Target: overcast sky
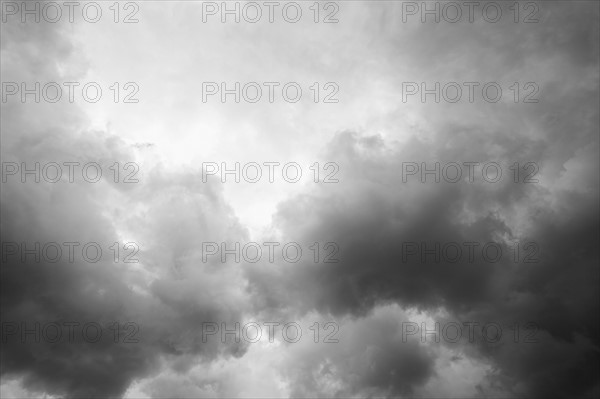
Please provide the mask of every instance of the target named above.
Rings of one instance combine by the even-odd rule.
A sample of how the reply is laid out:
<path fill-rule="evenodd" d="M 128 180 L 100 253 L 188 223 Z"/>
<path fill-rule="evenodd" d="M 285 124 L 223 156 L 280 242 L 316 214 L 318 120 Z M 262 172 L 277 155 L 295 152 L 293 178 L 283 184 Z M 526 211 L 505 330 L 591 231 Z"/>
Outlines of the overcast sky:
<path fill-rule="evenodd" d="M 1 31 L 1 316 L 0 395 L 4 398 L 42 397 L 211 398 L 307 397 L 474 398 L 588 398 L 600 396 L 599 257 L 599 3 L 595 1 L 480 2 L 324 1 L 278 2 L 273 8 L 264 2 L 151 1 L 78 3 L 73 9 L 59 3 L 28 2 L 29 15 L 20 2 L 3 1 Z M 239 23 L 222 9 L 239 10 Z M 263 95 L 253 103 L 258 86 Z"/>

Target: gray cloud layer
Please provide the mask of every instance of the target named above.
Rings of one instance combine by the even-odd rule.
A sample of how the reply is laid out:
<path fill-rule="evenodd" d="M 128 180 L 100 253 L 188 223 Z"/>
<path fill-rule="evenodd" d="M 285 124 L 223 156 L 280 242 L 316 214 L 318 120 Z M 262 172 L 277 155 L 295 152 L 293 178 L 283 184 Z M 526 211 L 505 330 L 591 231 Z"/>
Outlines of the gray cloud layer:
<path fill-rule="evenodd" d="M 2 242 L 96 241 L 107 246 L 128 236 L 140 244 L 140 266 L 113 262 L 108 257 L 95 264 L 4 261 L 0 271 L 2 322 L 136 322 L 140 327 L 138 344 L 114 344 L 108 334 L 99 343 L 3 343 L 0 371 L 4 380 L 18 378 L 31 396 L 47 393 L 68 397 L 122 397 L 136 381 L 147 381 L 140 389 L 150 396 L 244 396 L 246 391 L 236 376 L 217 373 L 191 380 L 197 371 L 250 358 L 248 367 L 269 367 L 284 382 L 291 397 L 372 397 L 427 396 L 435 378 L 449 378 L 451 367 L 467 367 L 467 360 L 488 366 L 472 396 L 589 397 L 600 395 L 599 375 L 598 172 L 598 11 L 579 3 L 543 7 L 545 23 L 533 26 L 497 24 L 481 33 L 470 25 L 405 27 L 384 7 L 367 8 L 366 15 L 381 22 L 356 47 L 383 62 L 374 63 L 375 85 L 399 88 L 404 80 L 536 80 L 543 88 L 540 104 L 425 104 L 417 113 L 392 93 L 378 125 L 398 133 L 396 141 L 367 127 L 350 126 L 324 145 L 323 158 L 339 163 L 341 183 L 315 187 L 279 204 L 272 224 L 286 240 L 306 243 L 335 241 L 340 247 L 340 263 L 324 264 L 214 264 L 201 262 L 200 241 L 248 241 L 249 234 L 227 202 L 221 184 L 198 180 L 198 167 L 183 171 L 147 161 L 155 156 L 153 145 L 144 149 L 105 130 L 93 130 L 81 109 L 72 104 L 2 104 L 2 159 L 15 162 L 97 161 L 107 166 L 118 160 L 141 160 L 141 182 L 130 186 L 108 182 L 51 185 L 2 183 Z M 2 80 L 81 80 L 89 66 L 65 27 L 45 24 L 2 24 Z M 201 342 L 202 321 L 236 322 L 250 317 L 281 320 L 339 320 L 340 344 L 284 344 L 263 366 L 255 365 L 248 343 Z M 417 309 L 437 321 L 492 321 L 505 325 L 535 321 L 540 327 L 536 344 L 456 344 L 424 345 L 401 341 L 402 321 L 411 320 Z M 402 162 L 446 162 L 537 162 L 539 184 L 514 184 L 509 177 L 494 185 L 483 181 L 433 184 L 402 180 Z M 505 256 L 498 262 L 402 262 L 402 242 L 502 242 Z M 539 263 L 513 263 L 509 256 L 513 239 L 539 245 Z M 352 50 L 340 47 L 340 60 L 353 60 Z M 349 76 L 369 72 L 349 63 Z M 184 377 L 193 382 L 188 385 L 176 383 Z M 300 63 L 300 53 L 288 56 Z"/>

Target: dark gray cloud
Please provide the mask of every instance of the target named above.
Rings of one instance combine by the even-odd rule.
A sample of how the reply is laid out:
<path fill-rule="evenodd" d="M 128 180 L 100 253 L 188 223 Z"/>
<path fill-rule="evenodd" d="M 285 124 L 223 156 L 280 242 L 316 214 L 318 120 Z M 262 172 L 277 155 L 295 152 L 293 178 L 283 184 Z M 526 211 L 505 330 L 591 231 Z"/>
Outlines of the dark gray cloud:
<path fill-rule="evenodd" d="M 338 37 L 332 27 L 319 27 L 308 36 L 299 28 L 284 36 L 246 26 L 238 27 L 252 48 L 220 24 L 198 34 L 186 21 L 195 5 L 182 3 L 169 10 L 182 26 L 167 26 L 163 12 L 146 9 L 148 25 L 164 24 L 166 29 L 131 30 L 139 45 L 110 50 L 142 80 L 151 76 L 147 104 L 112 114 L 116 126 L 96 127 L 106 109 L 66 104 L 2 102 L 2 160 L 12 162 L 100 162 L 105 169 L 115 162 L 138 162 L 140 183 L 128 185 L 105 180 L 91 185 L 78 177 L 75 184 L 24 184 L 15 179 L 2 184 L 1 234 L 3 242 L 99 242 L 106 250 L 114 241 L 136 241 L 140 247 L 137 265 L 112 261 L 110 252 L 98 262 L 32 262 L 10 257 L 0 268 L 2 322 L 27 323 L 97 322 L 105 327 L 99 343 L 83 342 L 79 333 L 74 342 L 20 342 L 20 335 L 3 337 L 0 367 L 4 388 L 15 380 L 28 396 L 111 397 L 146 395 L 153 397 L 258 397 L 267 392 L 298 397 L 596 397 L 600 394 L 598 298 L 599 185 L 598 10 L 585 2 L 540 2 L 540 24 L 514 24 L 509 17 L 494 25 L 479 20 L 474 24 L 402 24 L 399 3 L 348 4 Z M 227 200 L 241 199 L 216 182 L 202 183 L 199 163 L 163 158 L 184 142 L 183 154 L 217 149 L 230 157 L 262 147 L 262 154 L 292 157 L 307 154 L 339 164 L 339 184 L 313 185 L 279 204 L 271 227 L 274 240 L 339 244 L 339 263 L 276 263 L 238 264 L 201 261 L 201 241 L 247 241 L 254 238 Z M 88 79 L 108 64 L 88 58 L 68 25 L 2 23 L 2 81 L 63 81 Z M 320 108 L 306 103 L 266 109 L 247 104 L 225 107 L 235 118 L 215 104 L 199 109 L 198 90 L 203 79 L 215 79 L 223 63 L 223 78 L 254 80 L 329 80 L 339 76 L 341 104 Z M 305 326 L 334 319 L 339 325 L 339 343 L 262 344 L 201 342 L 203 321 L 234 323 L 244 320 L 298 320 Z M 500 104 L 401 103 L 402 81 L 499 81 L 505 89 L 514 82 L 537 82 L 541 89 L 538 104 L 511 104 L 509 90 Z M 510 325 L 534 322 L 539 326 L 535 343 L 486 343 L 478 332 L 476 343 L 422 343 L 402 340 L 402 322 L 422 319 L 432 322 L 496 322 L 510 338 Z M 499 183 L 486 183 L 478 173 L 475 182 L 420 183 L 418 175 L 402 180 L 403 162 L 499 162 L 505 177 Z M 416 254 L 403 261 L 403 243 L 479 242 L 474 262 L 421 261 Z M 138 143 L 117 129 L 137 124 L 169 138 L 157 143 Z M 114 343 L 109 325 L 116 321 L 138 324 L 137 343 Z M 513 183 L 509 165 L 536 162 L 538 184 Z M 512 241 L 536 243 L 538 263 L 513 262 Z M 480 248 L 486 242 L 499 242 L 504 256 L 494 263 L 480 259 Z M 259 71 L 228 61 L 261 53 Z M 184 33 L 198 53 L 170 39 Z M 101 42 L 86 32 L 88 52 Z M 295 52 L 295 46 L 305 42 L 322 45 Z M 259 197 L 242 198 L 258 208 Z M 208 31 L 226 42 L 208 41 Z M 315 32 L 331 35 L 331 42 L 317 37 Z M 175 132 L 191 142 L 175 141 Z M 115 28 L 107 38 L 123 34 Z M 223 134 L 223 141 L 207 137 Z M 521 259 L 529 251 L 521 245 Z"/>
<path fill-rule="evenodd" d="M 138 184 L 124 185 L 106 177 L 97 183 L 86 182 L 78 169 L 74 183 L 35 183 L 32 175 L 25 184 L 13 176 L 2 186 L 1 233 L 3 243 L 25 244 L 28 249 L 54 241 L 63 247 L 63 255 L 56 264 L 29 256 L 24 260 L 4 251 L 0 277 L 3 328 L 17 327 L 16 335 L 3 330 L 0 372 L 4 381 L 19 378 L 31 395 L 49 394 L 64 397 L 121 397 L 134 380 L 158 372 L 162 359 L 178 359 L 173 368 L 183 372 L 198 357 L 209 362 L 220 357 L 239 356 L 246 350 L 243 344 L 201 343 L 201 323 L 205 320 L 240 320 L 243 294 L 234 287 L 222 289 L 223 284 L 236 280 L 236 271 L 224 268 L 216 276 L 202 264 L 197 251 L 185 252 L 199 240 L 226 232 L 232 237 L 242 237 L 246 234 L 224 201 L 221 188 L 210 184 L 194 184 L 198 170 L 172 174 L 159 165 L 146 169 L 142 165 Z M 105 174 L 114 162 L 135 161 L 139 155 L 134 147 L 109 132 L 84 129 L 89 122 L 76 104 L 20 104 L 2 104 L 3 162 L 25 162 L 31 169 L 35 163 L 99 162 Z M 57 65 L 73 56 L 73 46 L 60 26 L 38 25 L 26 30 L 18 24 L 2 24 L 11 40 L 3 39 L 3 56 L 16 59 L 14 64 L 3 65 L 3 80 L 47 79 L 54 82 L 65 78 Z M 133 237 L 140 247 L 137 257 L 143 266 L 113 261 L 109 247 L 115 242 L 124 243 L 123 236 Z M 43 328 L 51 323 L 59 323 L 62 338 L 56 344 L 31 334 L 22 339 L 23 322 L 27 329 Z M 86 262 L 81 255 L 81 245 L 89 242 L 98 243 L 104 251 L 99 262 Z M 102 328 L 102 336 L 97 343 L 83 340 L 82 329 L 86 323 L 98 323 Z M 62 242 L 81 242 L 75 250 L 75 262 L 68 262 L 68 253 Z M 110 328 L 114 322 L 120 323 L 122 330 L 117 344 Z M 134 327 L 122 328 L 128 321 L 137 326 L 130 343 L 123 342 L 124 335 L 132 332 Z M 71 71 L 67 79 L 79 77 L 78 71 Z M 56 332 L 51 326 L 48 332 L 51 341 Z M 129 223 L 128 231 L 123 231 L 124 221 Z M 92 328 L 89 335 L 94 338 L 96 329 Z M 225 292 L 224 300 L 215 298 Z"/>
<path fill-rule="evenodd" d="M 98 263 L 85 262 L 80 256 L 81 246 L 75 249 L 75 263 L 68 262 L 66 250 L 59 263 L 36 262 L 31 255 L 24 262 L 16 256 L 8 255 L 1 268 L 2 323 L 25 323 L 31 329 L 37 321 L 43 326 L 47 323 L 98 323 L 103 326 L 103 339 L 96 343 L 81 342 L 81 327 L 76 329 L 77 341 L 68 341 L 68 328 L 62 328 L 63 340 L 57 344 L 35 343 L 31 336 L 22 344 L 20 334 L 8 336 L 2 351 L 2 373 L 6 378 L 16 375 L 25 376 L 24 384 L 33 392 L 44 392 L 74 397 L 105 397 L 122 395 L 133 380 L 157 369 L 159 357 L 179 357 L 181 367 L 198 355 L 206 359 L 243 354 L 243 345 L 202 344 L 201 339 L 201 322 L 207 320 L 237 321 L 241 316 L 243 294 L 234 287 L 222 288 L 226 283 L 237 280 L 235 270 L 223 267 L 217 275 L 200 261 L 200 254 L 182 250 L 194 246 L 194 241 L 216 232 L 212 227 L 237 231 L 241 238 L 245 233 L 231 216 L 229 208 L 223 204 L 222 194 L 211 190 L 210 186 L 196 187 L 186 184 L 193 176 L 162 176 L 160 171 L 144 175 L 143 187 L 129 189 L 127 198 L 111 183 L 100 183 L 96 186 L 82 181 L 60 190 L 40 184 L 7 183 L 2 194 L 2 242 L 26 243 L 29 249 L 36 243 L 97 242 L 105 252 Z M 121 202 L 113 212 L 125 219 L 132 218 L 143 234 L 134 233 L 141 249 L 137 256 L 145 269 L 132 269 L 131 264 L 115 263 L 108 249 L 114 241 L 122 243 L 122 235 L 105 214 L 103 202 L 117 197 Z M 104 155 L 119 160 L 127 150 L 122 143 L 117 151 L 91 134 L 79 147 L 72 142 L 67 150 L 46 144 L 41 151 L 52 151 L 49 160 L 77 159 L 80 149 L 90 145 L 90 159 L 101 159 Z M 110 324 L 132 322 L 139 326 L 138 343 L 114 343 Z M 160 223 L 160 228 L 147 232 L 144 215 L 132 215 L 131 210 L 160 186 L 162 196 L 144 204 L 147 213 L 156 216 L 150 223 Z M 44 161 L 46 156 L 22 149 L 19 160 L 30 159 Z M 180 233 L 186 222 L 193 226 Z M 216 299 L 225 292 L 225 299 Z M 195 206 L 189 202 L 196 197 Z M 148 272 L 153 276 L 149 283 Z"/>
<path fill-rule="evenodd" d="M 407 314 L 390 309 L 382 309 L 361 320 L 349 320 L 342 325 L 338 336 L 341 344 L 325 343 L 318 345 L 291 347 L 289 350 L 294 360 L 284 364 L 284 373 L 292 382 L 291 397 L 347 397 L 357 395 L 364 397 L 409 397 L 414 394 L 415 388 L 425 383 L 435 372 L 436 353 L 421 346 L 415 341 L 407 343 L 402 341 L 401 322 L 408 319 Z"/>
<path fill-rule="evenodd" d="M 427 43 L 418 57 L 390 57 L 389 62 L 410 71 L 410 63 L 421 66 L 420 79 L 433 76 L 456 80 L 460 77 L 517 79 L 530 78 L 544 83 L 539 105 L 482 107 L 426 104 L 425 120 L 408 131 L 398 131 L 398 142 L 367 131 L 341 132 L 329 143 L 327 156 L 339 164 L 344 184 L 331 185 L 281 203 L 274 222 L 286 236 L 338 242 L 343 260 L 337 264 L 278 265 L 279 271 L 260 264 L 246 268 L 259 306 L 286 308 L 290 302 L 298 314 L 315 310 L 339 316 L 366 317 L 372 309 L 391 303 L 432 312 L 444 308 L 449 320 L 495 322 L 505 325 L 534 321 L 540 326 L 540 343 L 498 346 L 476 345 L 462 350 L 495 366 L 499 373 L 487 375 L 488 387 L 480 387 L 480 395 L 490 394 L 492 386 L 502 387 L 500 395 L 524 395 L 528 397 L 589 397 L 598 394 L 599 333 L 598 214 L 598 35 L 597 9 L 581 20 L 576 16 L 590 8 L 583 5 L 554 3 L 543 8 L 545 24 L 511 29 L 511 34 L 504 34 L 506 26 L 497 24 L 472 36 L 466 28 L 447 29 L 431 24 L 398 36 L 396 46 L 400 49 L 412 42 Z M 500 162 L 505 173 L 512 162 L 534 162 L 540 167 L 537 184 L 514 184 L 506 174 L 500 183 L 490 184 L 484 181 L 448 183 L 420 183 L 418 175 L 407 182 L 402 182 L 402 163 L 467 162 Z M 402 261 L 402 242 L 428 243 L 469 242 L 503 242 L 503 258 L 498 262 L 435 262 L 412 256 L 407 263 Z M 512 262 L 511 241 L 535 242 L 539 248 L 538 263 Z M 410 115 L 403 104 L 390 112 L 389 117 L 398 120 Z M 391 51 L 383 45 L 376 51 Z M 458 60 L 456 53 L 468 58 Z M 395 18 L 392 13 L 382 19 Z"/>
<path fill-rule="evenodd" d="M 422 183 L 415 179 L 403 184 L 401 163 L 416 159 L 481 161 L 495 158 L 485 150 L 499 147 L 507 154 L 520 154 L 521 159 L 541 159 L 544 166 L 544 146 L 520 146 L 519 142 L 488 137 L 485 145 L 475 146 L 477 152 L 471 151 L 469 144 L 478 140 L 476 131 L 463 133 L 445 132 L 429 145 L 414 139 L 400 148 L 389 147 L 376 137 L 363 138 L 351 133 L 343 133 L 330 145 L 346 181 L 352 182 L 288 201 L 280 206 L 277 221 L 286 234 L 334 241 L 340 245 L 342 262 L 334 264 L 279 265 L 284 269 L 274 273 L 265 272 L 262 265 L 247 269 L 257 295 L 267 296 L 259 303 L 281 306 L 284 298 L 295 304 L 298 311 L 317 310 L 338 315 L 364 316 L 377 305 L 394 302 L 404 306 L 430 310 L 442 308 L 461 320 L 494 321 L 504 325 L 534 321 L 546 335 L 540 344 L 532 344 L 525 350 L 513 347 L 482 351 L 515 380 L 523 393 L 534 397 L 587 395 L 597 386 L 598 342 L 598 299 L 598 207 L 597 182 L 591 178 L 587 183 L 590 190 L 582 193 L 565 190 L 550 191 L 546 185 L 517 185 L 511 182 L 492 184 L 482 182 Z M 402 242 L 426 243 L 430 249 L 437 242 L 479 242 L 504 242 L 504 238 L 511 240 L 502 245 L 504 257 L 496 263 L 486 262 L 480 255 L 475 262 L 435 262 L 432 257 L 409 256 L 404 262 Z M 509 242 L 536 242 L 539 248 L 538 263 L 514 263 Z M 597 143 L 590 131 L 588 142 Z M 442 137 L 453 137 L 452 141 L 444 142 Z M 546 182 L 554 177 L 544 176 Z"/>

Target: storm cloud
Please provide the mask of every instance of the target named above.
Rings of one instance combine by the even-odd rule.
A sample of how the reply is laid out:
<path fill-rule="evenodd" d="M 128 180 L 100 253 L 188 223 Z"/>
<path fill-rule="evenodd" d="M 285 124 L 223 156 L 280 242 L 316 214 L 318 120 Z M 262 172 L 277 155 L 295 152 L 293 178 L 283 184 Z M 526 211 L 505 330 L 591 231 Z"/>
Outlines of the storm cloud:
<path fill-rule="evenodd" d="M 107 2 L 101 22 L 23 22 L 4 7 L 1 38 L 2 68 L 1 312 L 0 389 L 3 397 L 325 397 L 470 397 L 587 398 L 600 396 L 599 253 L 599 12 L 597 2 L 518 2 L 521 15 L 502 3 L 503 17 L 492 23 L 477 10 L 474 22 L 421 21 L 418 2 L 321 2 L 319 19 L 336 10 L 337 24 L 314 23 L 310 3 L 301 3 L 301 22 L 222 23 L 219 15 L 203 15 L 203 2 L 135 2 L 137 24 L 115 23 Z M 206 101 L 205 82 L 298 82 L 304 91 L 302 101 L 223 102 L 216 95 Z M 22 101 L 5 82 L 78 82 L 96 82 L 104 89 L 102 101 L 48 101 Z M 207 164 L 296 162 L 303 171 L 299 184 L 276 178 L 274 182 L 225 181 L 207 171 Z M 300 261 L 263 256 L 255 262 L 232 254 L 232 247 L 277 242 L 276 255 L 287 242 L 302 247 Z M 430 91 L 438 83 L 475 82 L 475 99 L 453 102 Z M 139 102 L 122 103 L 126 83 L 135 84 Z M 54 165 L 76 164 L 72 178 L 66 167 L 54 183 Z M 499 101 L 488 101 L 496 86 L 504 90 Z M 256 341 L 246 338 L 251 326 L 262 334 Z M 536 23 L 522 23 L 532 9 Z M 115 102 L 114 81 L 123 91 Z M 492 81 L 496 85 L 485 94 L 481 88 Z M 444 10 L 447 2 L 427 2 Z M 80 165 L 97 164 L 83 174 Z M 206 251 L 227 248 L 229 255 Z M 322 102 L 328 94 L 338 102 Z"/>

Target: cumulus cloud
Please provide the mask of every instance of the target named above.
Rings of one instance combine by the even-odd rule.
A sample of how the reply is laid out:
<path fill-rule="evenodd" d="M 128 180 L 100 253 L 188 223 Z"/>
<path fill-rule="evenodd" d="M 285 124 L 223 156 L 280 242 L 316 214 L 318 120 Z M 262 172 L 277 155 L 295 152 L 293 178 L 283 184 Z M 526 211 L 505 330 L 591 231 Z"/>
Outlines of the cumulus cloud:
<path fill-rule="evenodd" d="M 21 23 L 17 18 L 1 25 L 2 81 L 135 81 L 140 87 L 140 104 L 2 102 L 2 167 L 69 162 L 98 163 L 104 175 L 94 184 L 76 168 L 73 183 L 64 172 L 58 183 L 22 181 L 19 171 L 2 182 L 1 353 L 2 396 L 123 397 L 592 397 L 600 394 L 598 299 L 599 184 L 598 9 L 587 3 L 540 2 L 537 24 L 514 23 L 510 14 L 497 23 L 421 23 L 418 15 L 404 24 L 402 2 L 340 2 L 340 24 L 243 24 L 199 23 L 201 4 L 193 2 L 141 3 L 139 25 Z M 317 104 L 308 96 L 299 103 L 231 104 L 201 102 L 202 81 L 299 81 L 305 86 L 334 80 L 340 87 L 339 103 Z M 218 179 L 202 180 L 203 162 L 218 162 L 336 162 L 338 183 L 223 183 Z M 497 82 L 504 90 L 501 101 L 451 102 L 403 98 L 404 83 L 425 82 L 430 88 L 437 82 Z M 299 242 L 306 252 L 298 263 L 262 258 L 256 263 L 213 257 L 205 262 L 203 242 L 242 244 L 252 242 Z M 80 244 L 69 262 L 66 249 L 57 263 L 31 253 L 21 258 L 19 245 L 74 242 L 99 244 L 104 254 L 96 263 L 82 258 Z M 221 331 L 205 340 L 206 322 L 227 325 L 276 322 L 275 340 L 221 339 Z M 456 341 L 406 329 L 479 323 L 471 338 L 465 327 Z M 314 242 L 340 247 L 334 263 L 315 262 L 309 249 Z M 63 340 L 35 342 L 36 323 L 52 332 L 56 324 Z M 99 323 L 104 334 L 93 344 L 79 334 L 84 324 Z M 303 337 L 298 343 L 285 339 L 285 322 L 302 325 Z M 495 342 L 480 327 L 488 323 L 502 327 L 502 339 Z M 536 103 L 521 102 L 533 81 L 539 89 Z M 136 183 L 124 183 L 127 162 L 134 163 Z M 495 183 L 495 168 L 484 175 L 482 166 L 494 162 L 503 172 Z M 438 183 L 432 173 L 421 176 L 422 167 L 432 168 L 439 161 Z M 450 163 L 462 164 L 462 176 L 452 182 L 455 172 Z M 68 322 L 80 323 L 72 340 Z M 323 341 L 331 326 L 336 342 Z M 457 247 L 463 252 L 459 261 L 451 259 Z M 515 82 L 521 91 L 517 102 L 513 101 Z M 490 251 L 482 252 L 485 243 L 496 244 Z"/>
<path fill-rule="evenodd" d="M 71 184 L 66 169 L 59 183 L 23 184 L 20 175 L 2 185 L 2 221 L 3 259 L 1 272 L 3 333 L 2 374 L 7 380 L 19 375 L 31 396 L 43 393 L 68 397 L 113 397 L 123 395 L 133 380 L 158 371 L 161 357 L 179 359 L 178 369 L 185 369 L 193 358 L 199 357 L 207 361 L 223 356 L 240 356 L 246 350 L 241 345 L 221 346 L 201 343 L 200 334 L 201 321 L 209 319 L 238 320 L 244 307 L 244 294 L 235 282 L 241 279 L 238 271 L 224 267 L 218 269 L 202 264 L 196 244 L 212 235 L 239 238 L 247 234 L 225 201 L 221 187 L 208 184 L 194 184 L 196 172 L 173 173 L 156 164 L 138 176 L 139 184 L 118 184 L 111 175 L 96 183 L 89 183 L 79 168 L 75 167 Z M 3 106 L 3 162 L 32 167 L 37 161 L 41 164 L 71 162 L 97 162 L 106 174 L 113 163 L 121 160 L 134 161 L 144 159 L 144 151 L 109 132 L 86 129 L 90 122 L 75 104 L 40 104 L 39 111 L 22 104 Z M 73 56 L 73 46 L 62 28 L 38 25 L 26 32 L 18 25 L 9 25 L 11 41 L 3 43 L 3 58 L 20 59 L 19 63 L 3 65 L 8 79 L 42 77 L 55 81 L 65 78 L 57 65 Z M 116 264 L 109 248 L 116 242 L 122 245 L 130 239 L 138 244 L 137 263 L 123 263 L 123 253 Z M 37 243 L 41 248 L 47 243 L 56 243 L 63 251 L 55 263 L 55 247 L 48 253 L 26 256 L 25 260 L 11 252 L 12 245 L 23 245 L 31 251 Z M 85 323 L 99 323 L 102 335 L 97 343 L 83 340 L 81 332 Z M 85 243 L 96 243 L 104 252 L 98 261 L 86 261 L 81 252 Z M 51 337 L 59 333 L 62 339 L 50 345 L 35 328 L 43 328 L 54 322 L 61 331 L 48 330 Z M 120 324 L 120 344 L 116 345 L 111 327 L 115 321 Z M 72 261 L 64 243 L 79 242 L 74 248 Z M 131 342 L 122 343 L 122 334 L 131 334 Z M 79 75 L 73 71 L 66 79 L 75 79 Z M 33 331 L 23 339 L 24 329 Z M 29 175 L 29 182 L 34 183 L 35 176 Z M 51 121 L 46 126 L 39 118 Z M 90 334 L 95 337 L 95 327 Z"/>

